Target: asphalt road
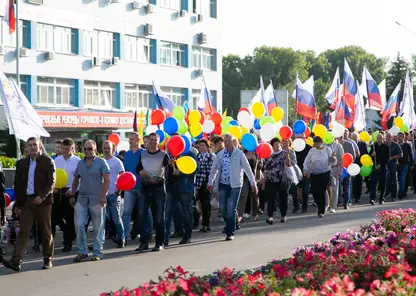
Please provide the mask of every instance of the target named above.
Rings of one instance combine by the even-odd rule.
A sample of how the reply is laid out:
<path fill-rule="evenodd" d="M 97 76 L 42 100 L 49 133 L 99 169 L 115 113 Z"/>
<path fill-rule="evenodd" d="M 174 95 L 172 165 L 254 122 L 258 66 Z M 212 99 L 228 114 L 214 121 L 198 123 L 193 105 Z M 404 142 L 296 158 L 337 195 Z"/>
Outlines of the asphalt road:
<path fill-rule="evenodd" d="M 221 231 L 224 225 L 220 222 L 216 221 L 210 233 L 202 233 L 195 231 L 193 235 L 192 244 L 184 246 L 178 246 L 178 239 L 171 240 L 171 246 L 162 252 L 137 254 L 133 251 L 137 247 L 136 242 L 130 243 L 125 249 L 116 249 L 112 241 L 107 241 L 105 247 L 105 259 L 99 262 L 72 263 L 72 259 L 75 255 L 75 251 L 69 254 L 61 253 L 60 238 L 56 239 L 56 250 L 53 269 L 46 271 L 39 270 L 42 264 L 41 254 L 30 250 L 24 262 L 22 272 L 14 273 L 0 266 L 0 295 L 29 295 L 33 296 L 66 295 L 80 295 L 84 296 L 95 295 L 122 287 L 134 287 L 151 279 L 156 279 L 167 267 L 180 265 L 186 270 L 202 275 L 207 274 L 226 266 L 240 270 L 257 267 L 273 259 L 290 256 L 295 247 L 321 241 L 325 241 L 332 237 L 336 232 L 341 232 L 347 229 L 356 229 L 376 218 L 376 212 L 388 209 L 414 207 L 416 199 L 414 195 L 402 201 L 389 202 L 384 205 L 370 206 L 364 203 L 354 206 L 349 210 L 340 209 L 334 214 L 327 214 L 324 219 L 318 219 L 314 208 L 310 206 L 309 213 L 303 214 L 289 215 L 288 221 L 284 224 L 278 222 L 271 226 L 265 223 L 264 215 L 256 222 L 249 221 L 243 224 L 242 230 L 237 231 L 235 240 L 227 243 Z M 7 257 L 12 253 L 10 249 Z"/>

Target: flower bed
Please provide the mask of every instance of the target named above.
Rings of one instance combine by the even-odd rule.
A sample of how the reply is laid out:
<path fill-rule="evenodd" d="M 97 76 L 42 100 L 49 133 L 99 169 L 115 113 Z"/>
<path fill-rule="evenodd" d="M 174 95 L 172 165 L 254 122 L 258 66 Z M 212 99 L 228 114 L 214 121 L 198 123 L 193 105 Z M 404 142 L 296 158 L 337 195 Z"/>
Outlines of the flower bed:
<path fill-rule="evenodd" d="M 415 271 L 416 247 L 416 211 L 411 209 L 405 210 L 399 210 L 384 211 L 377 214 L 379 220 L 362 227 L 357 231 L 348 230 L 344 233 L 338 233 L 326 243 L 317 243 L 311 246 L 297 248 L 290 258 L 271 262 L 259 268 L 242 272 L 236 272 L 227 268 L 208 276 L 198 277 L 184 271 L 180 266 L 167 269 L 162 277 L 156 282 L 150 282 L 133 290 L 125 289 L 112 293 L 102 293 L 101 296 L 115 295 L 119 296 L 140 295 L 234 295 L 349 295 L 416 295 L 416 275 Z"/>

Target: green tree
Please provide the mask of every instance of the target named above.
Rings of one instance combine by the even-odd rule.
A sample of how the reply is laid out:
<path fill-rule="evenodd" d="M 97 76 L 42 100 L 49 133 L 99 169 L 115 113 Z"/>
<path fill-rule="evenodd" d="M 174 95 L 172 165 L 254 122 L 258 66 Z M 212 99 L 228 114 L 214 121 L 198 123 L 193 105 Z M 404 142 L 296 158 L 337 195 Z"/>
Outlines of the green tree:
<path fill-rule="evenodd" d="M 245 63 L 239 56 L 235 55 L 229 55 L 223 58 L 223 110 L 227 109 L 228 114 L 231 114 L 231 116 L 235 116 L 239 109 L 241 104 L 240 91 L 245 88 L 245 82 L 243 78 L 242 72 L 245 67 Z"/>
<path fill-rule="evenodd" d="M 390 64 L 389 71 L 388 69 L 387 76 L 387 87 L 386 85 L 387 91 L 387 100 L 398 84 L 401 80 L 402 83 L 400 92 L 403 93 L 404 86 L 404 82 L 407 70 L 411 70 L 410 68 L 410 64 L 407 62 L 405 58 L 401 56 L 399 52 L 398 51 L 396 58 Z"/>

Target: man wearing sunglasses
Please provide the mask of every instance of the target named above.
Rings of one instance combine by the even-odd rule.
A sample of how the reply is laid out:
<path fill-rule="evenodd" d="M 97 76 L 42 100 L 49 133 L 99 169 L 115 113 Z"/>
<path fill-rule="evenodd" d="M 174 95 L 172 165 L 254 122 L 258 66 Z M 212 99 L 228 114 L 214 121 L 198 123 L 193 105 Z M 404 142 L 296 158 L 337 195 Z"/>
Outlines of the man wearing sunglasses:
<path fill-rule="evenodd" d="M 87 235 L 85 227 L 88 223 L 90 215 L 93 226 L 93 254 L 92 261 L 98 261 L 102 259 L 103 253 L 103 246 L 105 238 L 104 228 L 105 224 L 105 209 L 110 183 L 110 170 L 106 161 L 96 155 L 97 147 L 95 141 L 89 140 L 84 143 L 84 150 L 85 158 L 79 162 L 74 174 L 71 193 L 74 194 L 79 186 L 77 202 L 75 206 L 75 216 L 76 244 L 78 255 L 74 258 L 74 262 L 80 262 L 84 259 L 88 258 Z"/>

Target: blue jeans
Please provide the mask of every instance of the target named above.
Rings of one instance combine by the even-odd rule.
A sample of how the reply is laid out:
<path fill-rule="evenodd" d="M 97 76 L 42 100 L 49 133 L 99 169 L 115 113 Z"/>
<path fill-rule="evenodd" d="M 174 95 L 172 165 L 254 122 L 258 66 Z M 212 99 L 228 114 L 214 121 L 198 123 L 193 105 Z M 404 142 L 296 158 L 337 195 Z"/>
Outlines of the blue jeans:
<path fill-rule="evenodd" d="M 302 194 L 302 209 L 305 210 L 307 209 L 308 205 L 309 194 L 310 188 L 310 179 L 304 177 L 301 182 Z"/>
<path fill-rule="evenodd" d="M 120 210 L 121 197 L 114 194 L 111 194 L 107 196 L 107 203 L 106 212 L 107 220 L 112 220 L 115 226 L 118 240 L 125 240 L 125 236 L 123 224 L 121 219 Z"/>
<path fill-rule="evenodd" d="M 183 239 L 186 240 L 190 240 L 191 238 L 193 227 L 193 193 L 184 193 L 170 194 L 169 192 L 166 204 L 165 229 L 165 242 L 169 242 L 172 217 L 176 215 L 175 228 L 176 230 L 176 224 L 182 225 L 185 232 Z"/>
<path fill-rule="evenodd" d="M 237 188 L 231 188 L 231 186 L 220 183 L 219 186 L 219 197 L 220 211 L 223 218 L 226 223 L 225 230 L 225 234 L 228 236 L 233 236 L 236 229 L 236 221 L 237 207 L 239 200 L 241 191 L 241 187 Z"/>
<path fill-rule="evenodd" d="M 134 207 L 136 203 L 140 206 L 140 201 L 141 199 L 139 190 L 133 189 L 133 190 L 124 192 L 124 206 L 122 218 L 124 231 L 124 236 L 126 240 L 129 236 L 130 228 L 130 223 L 131 219 L 136 220 L 136 224 L 139 225 L 139 215 L 132 217 L 132 212 Z M 148 211 L 148 215 L 146 223 L 145 228 L 148 234 L 151 238 L 152 232 L 152 216 L 150 208 Z M 139 230 L 136 231 L 139 232 Z"/>
<path fill-rule="evenodd" d="M 177 191 L 170 190 L 170 192 L 167 192 L 165 214 L 165 242 L 169 243 L 171 229 L 172 219 L 174 223 L 174 229 L 175 233 L 179 232 L 184 231 L 184 216 L 182 206 L 179 200 Z"/>
<path fill-rule="evenodd" d="M 401 164 L 399 168 L 399 198 L 403 198 L 405 196 L 406 190 L 407 177 L 409 166 L 408 164 Z"/>
<path fill-rule="evenodd" d="M 149 233 L 145 226 L 147 220 L 148 221 L 150 206 L 154 208 L 155 217 L 154 221 L 156 225 L 156 245 L 163 246 L 165 235 L 165 214 L 166 194 L 166 190 L 164 185 L 160 187 L 153 188 L 149 188 L 143 187 L 142 190 L 143 196 L 139 200 L 139 213 L 140 241 L 147 244 L 151 237 L 151 232 Z"/>
<path fill-rule="evenodd" d="M 93 226 L 93 256 L 97 256 L 101 258 L 103 255 L 103 246 L 105 238 L 105 234 L 104 230 L 105 226 L 105 207 L 101 207 L 101 204 L 95 205 L 85 205 L 77 202 L 75 206 L 75 214 L 74 218 L 75 222 L 76 238 L 76 245 L 78 254 L 83 254 L 87 255 L 88 253 L 87 239 L 86 226 L 88 224 L 90 216 Z"/>
<path fill-rule="evenodd" d="M 343 203 L 344 206 L 351 203 L 352 199 L 351 194 L 351 176 L 347 174 L 347 176 L 346 176 L 342 179 Z"/>

